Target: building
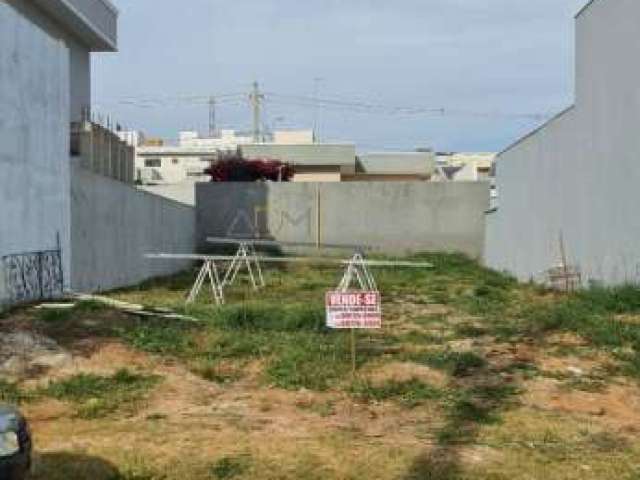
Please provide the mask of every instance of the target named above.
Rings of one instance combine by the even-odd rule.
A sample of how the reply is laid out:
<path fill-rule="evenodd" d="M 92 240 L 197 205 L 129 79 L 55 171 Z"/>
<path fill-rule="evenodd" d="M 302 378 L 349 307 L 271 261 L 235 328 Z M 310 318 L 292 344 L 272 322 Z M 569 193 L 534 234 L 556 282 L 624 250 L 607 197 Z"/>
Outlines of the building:
<path fill-rule="evenodd" d="M 476 153 L 442 152 L 436 154 L 437 172 L 433 180 L 442 181 L 488 181 L 492 178 L 493 168 L 496 157 L 496 153 Z"/>
<path fill-rule="evenodd" d="M 275 131 L 266 136 L 265 142 L 255 143 L 253 135 L 232 130 L 222 130 L 214 137 L 202 137 L 196 132 L 190 131 L 180 132 L 178 145 L 169 145 L 159 142 L 140 141 L 141 136 L 132 132 L 121 132 L 121 138 L 136 144 L 136 179 L 140 189 L 161 195 L 191 205 L 195 205 L 195 183 L 210 181 L 209 176 L 204 174 L 205 169 L 222 154 L 237 151 L 246 159 L 264 159 L 281 161 L 293 165 L 295 172 L 292 181 L 297 182 L 388 181 L 421 181 L 430 180 L 436 171 L 436 157 L 432 151 L 369 153 L 358 156 L 354 143 L 317 143 L 312 130 L 289 130 Z"/>
<path fill-rule="evenodd" d="M 253 135 L 231 130 L 221 130 L 216 137 L 201 137 L 196 131 L 180 131 L 178 145 L 166 145 L 162 142 L 149 142 L 144 140 L 144 136 L 137 132 L 121 132 L 121 138 L 131 138 L 137 140 L 136 151 L 136 180 L 143 185 L 162 186 L 183 183 L 188 184 L 190 189 L 193 183 L 209 180 L 203 172 L 220 153 L 235 152 L 240 148 L 254 143 Z M 309 130 L 299 131 L 276 131 L 268 139 L 268 143 L 255 145 L 256 149 L 260 151 L 263 145 L 290 145 L 296 147 L 304 145 L 313 145 L 313 133 Z M 268 151 L 269 147 L 263 147 Z"/>
<path fill-rule="evenodd" d="M 295 173 L 292 182 L 325 182 L 342 181 L 345 176 L 353 176 L 356 172 L 356 149 L 355 144 L 330 144 L 326 143 L 294 144 L 274 144 L 252 144 L 240 146 L 240 150 L 244 158 L 251 159 L 269 159 L 282 161 L 293 165 Z"/>
<path fill-rule="evenodd" d="M 94 52 L 114 52 L 117 47 L 117 26 L 118 12 L 108 0 L 3 0 L 0 4 L 0 113 L 0 215 L 0 304 L 44 296 L 50 291 L 58 292 L 68 285 L 70 266 L 70 170 L 71 125 L 90 118 L 91 84 L 90 56 Z"/>
<path fill-rule="evenodd" d="M 356 162 L 356 173 L 352 176 L 345 176 L 342 180 L 353 181 L 427 181 L 431 179 L 436 170 L 435 154 L 431 151 L 424 151 L 422 152 L 393 152 L 367 153 L 359 155 Z"/>
<path fill-rule="evenodd" d="M 575 103 L 542 126 L 516 142 L 498 155 L 496 171 L 498 205 L 487 217 L 486 263 L 494 268 L 511 272 L 523 280 L 546 280 L 547 273 L 560 264 L 579 272 L 584 283 L 595 282 L 611 285 L 640 281 L 640 217 L 637 212 L 640 201 L 640 138 L 636 129 L 640 122 L 640 65 L 635 60 L 640 52 L 640 35 L 638 31 L 640 4 L 637 0 L 592 0 L 576 15 L 576 66 Z"/>

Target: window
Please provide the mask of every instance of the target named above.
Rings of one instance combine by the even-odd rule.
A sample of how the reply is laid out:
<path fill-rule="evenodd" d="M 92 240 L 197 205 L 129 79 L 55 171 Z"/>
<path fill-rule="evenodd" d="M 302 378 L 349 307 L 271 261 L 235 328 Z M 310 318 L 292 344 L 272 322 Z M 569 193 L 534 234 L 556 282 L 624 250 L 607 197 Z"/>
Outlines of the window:
<path fill-rule="evenodd" d="M 145 159 L 145 163 L 144 161 L 145 167 L 146 167 L 152 168 L 150 167 L 158 168 L 162 166 L 162 162 L 161 159 Z"/>
<path fill-rule="evenodd" d="M 172 160 L 172 164 L 175 165 L 179 164 L 179 159 L 177 158 L 173 158 Z"/>

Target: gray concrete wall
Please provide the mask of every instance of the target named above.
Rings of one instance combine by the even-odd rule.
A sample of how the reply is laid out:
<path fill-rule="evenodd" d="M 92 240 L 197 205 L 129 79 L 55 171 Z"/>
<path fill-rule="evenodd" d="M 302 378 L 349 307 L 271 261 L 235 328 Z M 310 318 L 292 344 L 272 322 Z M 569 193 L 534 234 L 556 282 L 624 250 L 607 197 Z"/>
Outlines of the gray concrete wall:
<path fill-rule="evenodd" d="M 180 183 L 171 185 L 139 185 L 137 188 L 144 191 L 187 205 L 194 207 L 196 203 L 195 196 L 195 183 L 187 180 Z"/>
<path fill-rule="evenodd" d="M 338 244 L 360 244 L 373 246 L 384 252 L 395 253 L 414 251 L 460 251 L 477 258 L 483 252 L 484 232 L 484 213 L 489 203 L 489 183 L 368 182 L 358 183 L 204 183 L 196 185 L 196 198 L 200 247 L 206 248 L 206 236 L 257 235 L 282 241 L 316 242 Z"/>
<path fill-rule="evenodd" d="M 149 193 L 139 191 L 129 185 L 100 176 L 74 165 L 72 170 L 71 193 L 71 287 L 77 291 L 94 291 L 107 290 L 136 284 L 153 277 L 175 273 L 189 266 L 190 262 L 172 262 L 144 259 L 146 253 L 191 253 L 195 251 L 195 209 Z"/>
<path fill-rule="evenodd" d="M 542 279 L 542 273 L 560 262 L 560 233 L 564 236 L 569 263 L 581 268 L 585 282 L 596 281 L 610 285 L 640 281 L 640 217 L 637 212 L 640 201 L 640 135 L 636 132 L 640 121 L 640 64 L 634 60 L 640 51 L 640 37 L 637 32 L 637 22 L 640 17 L 640 3 L 635 0 L 597 0 L 577 18 L 576 106 L 500 155 L 497 166 L 498 211 L 488 216 L 486 261 L 489 266 L 512 272 L 522 279 Z"/>
<path fill-rule="evenodd" d="M 68 29 L 53 16 L 51 12 L 60 12 L 51 4 L 47 3 L 47 9 L 43 8 L 44 3 L 39 3 L 32 0 L 6 0 L 5 8 L 11 8 L 15 14 L 21 15 L 25 21 L 31 23 L 31 28 L 38 28 L 43 33 L 54 39 L 61 41 L 67 48 L 68 61 L 67 88 L 69 92 L 70 109 L 69 107 L 68 121 L 80 121 L 82 117 L 82 112 L 91 106 L 91 72 L 90 47 L 79 38 L 74 31 Z M 7 30 L 8 35 L 12 30 Z"/>
<path fill-rule="evenodd" d="M 66 278 L 69 273 L 69 124 L 69 55 L 65 43 L 51 36 L 10 3 L 0 2 L 0 256 L 56 248 L 56 237 L 60 235 Z M 0 305 L 7 300 L 4 273 L 0 270 Z"/>

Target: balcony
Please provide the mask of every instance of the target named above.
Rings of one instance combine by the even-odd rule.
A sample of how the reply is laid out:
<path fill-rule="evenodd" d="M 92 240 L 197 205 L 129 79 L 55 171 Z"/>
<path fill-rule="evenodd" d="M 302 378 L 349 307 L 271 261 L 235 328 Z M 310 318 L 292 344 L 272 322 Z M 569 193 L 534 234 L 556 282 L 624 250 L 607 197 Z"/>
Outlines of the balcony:
<path fill-rule="evenodd" d="M 117 51 L 117 31 L 118 11 L 109 0 L 34 0 L 39 6 L 71 32 L 82 39 L 92 51 Z"/>

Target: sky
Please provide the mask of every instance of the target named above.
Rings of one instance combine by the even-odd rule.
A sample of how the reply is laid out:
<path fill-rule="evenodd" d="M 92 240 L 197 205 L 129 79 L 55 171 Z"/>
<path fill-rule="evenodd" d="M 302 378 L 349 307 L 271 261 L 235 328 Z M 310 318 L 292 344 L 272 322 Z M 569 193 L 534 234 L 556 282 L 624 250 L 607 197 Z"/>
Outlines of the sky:
<path fill-rule="evenodd" d="M 217 96 L 216 127 L 250 130 L 252 117 L 248 96 L 253 81 L 258 81 L 265 96 L 262 121 L 265 128 L 317 128 L 322 142 L 356 142 L 360 151 L 432 149 L 439 151 L 499 151 L 542 122 L 542 117 L 559 111 L 573 102 L 574 50 L 574 15 L 587 0 L 182 0 L 111 0 L 119 9 L 119 52 L 93 55 L 93 98 L 96 111 L 129 128 L 143 131 L 147 136 L 176 139 L 180 130 L 208 131 L 209 119 L 208 96 Z M 313 99 L 323 99 L 320 107 Z"/>

